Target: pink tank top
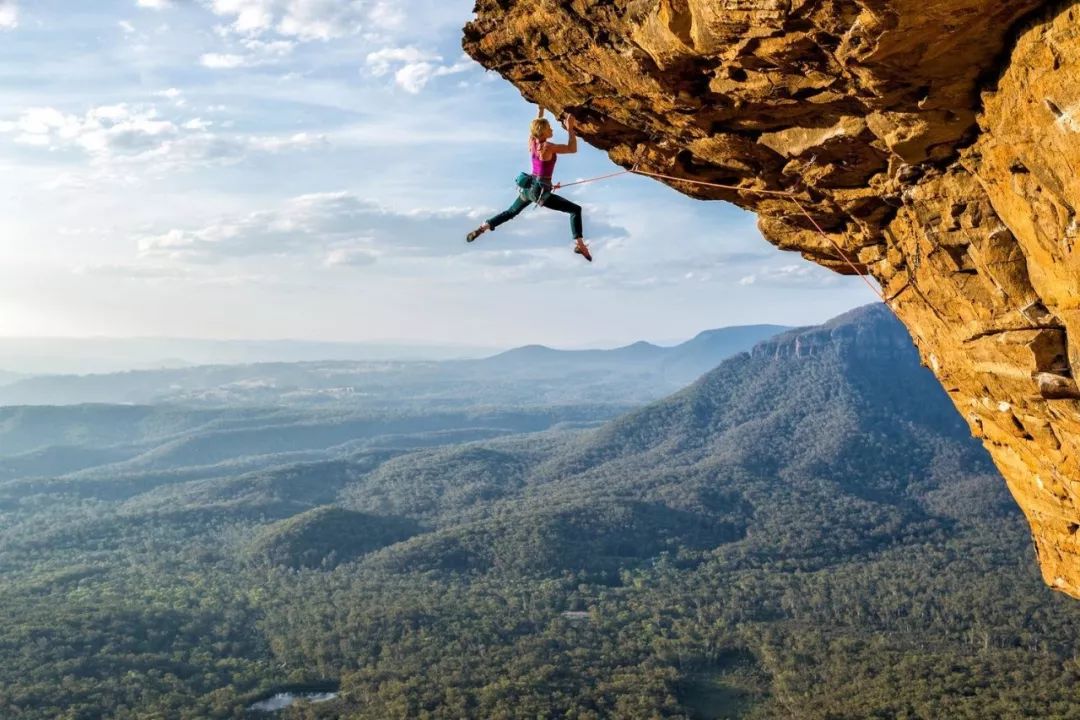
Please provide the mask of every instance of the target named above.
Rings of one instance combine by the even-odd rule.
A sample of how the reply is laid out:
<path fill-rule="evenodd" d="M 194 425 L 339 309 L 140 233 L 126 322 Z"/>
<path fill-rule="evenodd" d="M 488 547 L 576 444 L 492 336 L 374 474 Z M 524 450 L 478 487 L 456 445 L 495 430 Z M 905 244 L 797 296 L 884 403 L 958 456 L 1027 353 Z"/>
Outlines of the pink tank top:
<path fill-rule="evenodd" d="M 554 154 L 551 159 L 546 161 L 542 159 L 541 149 L 543 145 L 537 145 L 532 152 L 532 174 L 541 178 L 550 180 L 552 176 L 558 156 Z"/>

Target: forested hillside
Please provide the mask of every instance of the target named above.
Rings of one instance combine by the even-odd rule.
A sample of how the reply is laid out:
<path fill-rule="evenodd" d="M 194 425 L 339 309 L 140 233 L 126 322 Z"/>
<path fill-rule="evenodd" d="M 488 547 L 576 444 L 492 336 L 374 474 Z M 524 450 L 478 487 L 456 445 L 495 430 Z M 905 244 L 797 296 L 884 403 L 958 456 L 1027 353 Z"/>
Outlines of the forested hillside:
<path fill-rule="evenodd" d="M 670 397 L 597 427 L 535 425 L 533 431 L 434 447 L 368 445 L 315 460 L 159 467 L 144 459 L 117 474 L 96 470 L 47 480 L 13 477 L 0 488 L 0 716 L 25 718 L 238 718 L 276 688 L 332 684 L 341 694 L 333 701 L 282 710 L 286 718 L 881 718 L 1080 717 L 1076 690 L 1080 611 L 1037 581 L 1025 526 L 992 465 L 917 357 L 904 330 L 883 307 L 874 305 L 819 327 L 778 336 L 737 357 Z M 188 450 L 160 456 L 215 459 L 215 453 L 184 441 L 184 423 L 161 423 Z M 279 442 L 299 448 L 302 429 L 285 424 Z M 85 452 L 100 452 L 98 441 L 85 440 Z"/>

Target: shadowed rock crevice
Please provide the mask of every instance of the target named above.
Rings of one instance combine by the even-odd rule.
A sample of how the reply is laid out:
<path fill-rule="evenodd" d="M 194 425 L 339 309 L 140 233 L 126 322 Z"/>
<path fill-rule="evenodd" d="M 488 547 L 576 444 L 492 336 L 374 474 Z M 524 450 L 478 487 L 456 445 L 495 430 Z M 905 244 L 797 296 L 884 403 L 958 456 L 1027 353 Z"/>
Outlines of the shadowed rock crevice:
<path fill-rule="evenodd" d="M 866 272 L 880 281 L 887 303 L 911 331 L 925 364 L 933 370 L 972 429 L 986 444 L 1031 523 L 1045 579 L 1053 586 L 1080 598 L 1080 544 L 1071 528 L 1080 523 L 1080 395 L 1072 369 L 1080 362 L 1080 220 L 1080 178 L 1080 3 L 1071 2 L 952 0 L 936 3 L 890 0 L 479 0 L 463 41 L 466 52 L 516 85 L 527 100 L 579 118 L 582 136 L 620 164 L 674 177 L 663 182 L 693 198 L 726 200 L 756 212 L 766 240 L 839 272 Z M 824 238 L 789 199 L 753 190 L 790 191 L 829 235 Z M 730 184 L 741 189 L 710 188 L 678 179 Z"/>

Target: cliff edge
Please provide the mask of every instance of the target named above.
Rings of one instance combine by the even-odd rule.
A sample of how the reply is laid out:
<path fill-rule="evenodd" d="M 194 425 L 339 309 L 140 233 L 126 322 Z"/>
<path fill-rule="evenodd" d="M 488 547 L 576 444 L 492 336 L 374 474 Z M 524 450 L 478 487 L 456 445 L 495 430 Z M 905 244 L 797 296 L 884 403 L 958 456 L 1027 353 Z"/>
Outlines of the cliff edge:
<path fill-rule="evenodd" d="M 701 199 L 723 199 L 758 213 L 760 230 L 770 242 L 842 273 L 870 273 L 881 283 L 887 303 L 910 331 L 923 359 L 991 454 L 1030 522 L 1045 581 L 1080 599 L 1080 393 L 1072 370 L 1080 365 L 1080 220 L 1080 1 L 994 0 L 508 0 L 477 0 L 475 19 L 465 27 L 464 50 L 514 84 L 529 101 L 578 118 L 581 136 L 621 165 L 679 178 L 736 186 L 728 190 L 666 180 L 676 190 Z M 823 237 L 790 199 L 754 191 L 789 191 L 829 236 Z"/>

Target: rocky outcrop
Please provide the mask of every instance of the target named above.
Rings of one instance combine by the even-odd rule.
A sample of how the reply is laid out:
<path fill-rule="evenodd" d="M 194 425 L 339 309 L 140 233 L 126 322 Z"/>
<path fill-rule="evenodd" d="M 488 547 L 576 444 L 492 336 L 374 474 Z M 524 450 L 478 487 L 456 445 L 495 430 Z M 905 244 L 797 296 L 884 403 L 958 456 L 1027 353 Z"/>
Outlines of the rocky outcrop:
<path fill-rule="evenodd" d="M 757 212 L 765 239 L 842 273 L 870 273 L 880 282 L 887 303 L 910 330 L 926 365 L 936 374 L 977 436 L 983 439 L 1031 524 L 1044 577 L 1054 587 L 1080 598 L 1080 391 L 1072 374 L 1080 365 L 1080 257 L 1076 253 L 1080 189 L 1080 3 L 1012 0 L 479 0 L 464 40 L 466 52 L 516 85 L 527 99 L 578 118 L 582 136 L 621 165 L 681 178 L 736 186 L 727 190 L 669 180 L 671 187 L 697 198 L 726 200 Z M 822 235 L 789 197 L 759 191 L 789 191 L 825 231 Z"/>

